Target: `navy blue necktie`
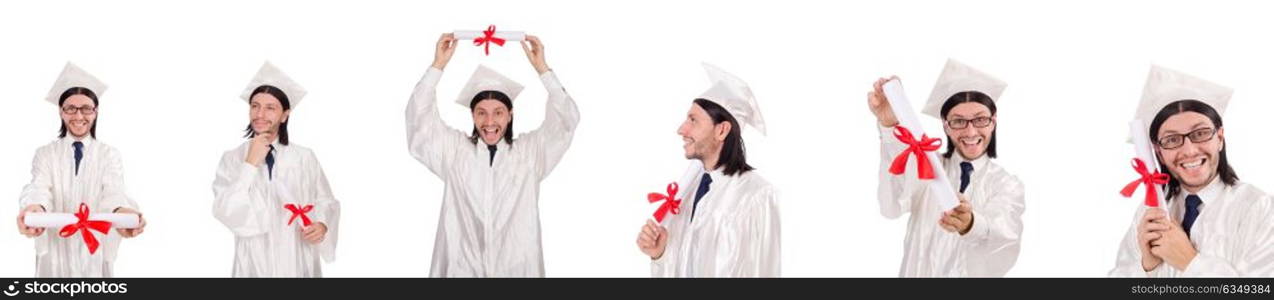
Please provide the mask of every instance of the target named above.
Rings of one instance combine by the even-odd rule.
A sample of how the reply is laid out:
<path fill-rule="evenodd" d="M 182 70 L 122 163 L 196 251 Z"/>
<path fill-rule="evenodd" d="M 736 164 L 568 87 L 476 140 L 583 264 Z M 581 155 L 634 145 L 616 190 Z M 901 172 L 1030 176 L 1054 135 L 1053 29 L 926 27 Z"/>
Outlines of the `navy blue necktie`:
<path fill-rule="evenodd" d="M 691 221 L 693 221 L 695 213 L 697 210 L 697 205 L 702 197 L 709 191 L 709 187 L 712 182 L 712 180 L 709 174 L 705 173 L 702 177 L 700 185 L 698 186 L 697 190 L 692 207 Z"/>
<path fill-rule="evenodd" d="M 78 171 L 83 155 L 82 148 L 83 150 L 83 143 L 78 141 L 77 141 L 72 144 L 74 149 L 75 169 L 75 174 L 78 175 Z"/>
<path fill-rule="evenodd" d="M 275 159 L 273 155 L 274 149 L 273 145 L 269 145 L 269 151 L 266 156 L 265 161 L 268 167 L 269 179 L 272 180 L 272 172 L 273 166 L 275 162 Z"/>
<path fill-rule="evenodd" d="M 971 163 L 967 162 L 961 162 L 960 165 L 961 169 L 960 182 L 960 187 L 959 192 L 964 193 L 968 186 L 970 182 L 970 176 L 973 171 L 973 167 Z"/>
<path fill-rule="evenodd" d="M 488 147 L 490 155 L 489 166 L 493 165 L 494 156 L 495 156 L 497 150 L 497 146 L 495 145 L 488 145 Z"/>
<path fill-rule="evenodd" d="M 1182 227 L 1189 237 L 1192 226 L 1199 214 L 1199 205 L 1202 204 L 1201 198 L 1196 195 L 1189 195 L 1185 198 L 1186 202 L 1186 209 L 1184 217 L 1182 221 Z"/>

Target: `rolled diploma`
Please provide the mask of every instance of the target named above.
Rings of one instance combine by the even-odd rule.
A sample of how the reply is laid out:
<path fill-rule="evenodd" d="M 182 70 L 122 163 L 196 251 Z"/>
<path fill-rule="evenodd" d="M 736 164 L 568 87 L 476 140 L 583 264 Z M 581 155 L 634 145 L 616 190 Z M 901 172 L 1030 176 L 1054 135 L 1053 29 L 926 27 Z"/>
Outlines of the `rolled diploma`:
<path fill-rule="evenodd" d="M 58 228 L 77 223 L 79 219 L 70 213 L 27 213 L 24 218 L 24 224 L 29 227 L 52 228 Z M 89 220 L 111 222 L 111 228 L 137 228 L 140 222 L 140 218 L 137 214 L 119 213 L 90 213 Z"/>
<path fill-rule="evenodd" d="M 282 180 L 274 183 L 274 190 L 284 205 L 289 204 L 293 204 L 299 207 L 303 207 L 309 203 L 303 203 L 293 195 Z M 317 211 L 317 205 L 315 209 L 305 215 L 310 218 L 312 222 L 317 223 L 319 222 L 314 218 Z M 296 226 L 304 228 L 304 223 L 299 217 L 295 222 Z M 285 211 L 287 216 L 291 216 L 291 211 Z"/>
<path fill-rule="evenodd" d="M 883 90 L 895 116 L 900 121 L 898 125 L 906 127 L 916 138 L 926 135 L 910 104 L 899 81 L 895 79 L 888 82 L 883 86 Z M 921 180 L 922 184 L 929 184 L 930 199 L 936 202 L 943 211 L 951 210 L 958 205 L 958 198 L 955 191 L 946 175 L 941 162 L 936 152 L 925 152 L 933 168 L 935 178 L 930 181 Z M 915 165 L 916 161 L 913 157 L 910 161 Z"/>
<path fill-rule="evenodd" d="M 690 161 L 690 163 L 678 184 L 679 188 L 677 195 L 671 195 L 677 199 L 685 199 L 693 188 L 692 184 L 694 184 L 695 179 L 704 172 L 703 162 L 697 159 L 695 159 Z M 665 216 L 665 220 L 670 219 L 671 215 L 670 213 L 669 215 Z M 649 219 L 655 220 L 653 215 Z"/>
<path fill-rule="evenodd" d="M 1134 147 L 1137 158 L 1141 160 L 1146 164 L 1149 171 L 1154 172 L 1159 170 L 1159 164 L 1153 150 L 1153 145 L 1150 141 L 1148 134 L 1148 130 L 1144 127 L 1144 124 L 1141 119 L 1134 119 L 1130 124 L 1130 134 Z M 1159 185 L 1154 185 L 1155 189 L 1159 190 L 1157 202 L 1163 208 L 1165 201 L 1165 193 L 1162 192 Z M 1142 191 L 1144 193 L 1149 191 Z"/>
<path fill-rule="evenodd" d="M 525 40 L 525 33 L 521 31 L 496 31 L 493 36 L 508 41 L 521 41 Z M 484 31 L 468 31 L 458 30 L 453 32 L 454 37 L 459 40 L 473 40 L 485 36 Z"/>

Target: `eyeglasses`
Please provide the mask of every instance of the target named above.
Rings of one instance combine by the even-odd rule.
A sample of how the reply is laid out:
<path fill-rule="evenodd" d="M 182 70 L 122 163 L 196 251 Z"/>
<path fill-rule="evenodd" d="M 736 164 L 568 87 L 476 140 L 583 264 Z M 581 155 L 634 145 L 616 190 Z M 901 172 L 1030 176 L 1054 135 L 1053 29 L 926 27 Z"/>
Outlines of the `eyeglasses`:
<path fill-rule="evenodd" d="M 1213 128 L 1201 128 L 1185 134 L 1170 134 L 1159 138 L 1157 142 L 1162 149 L 1170 150 L 1183 146 L 1186 138 L 1188 138 L 1193 143 L 1201 143 L 1209 141 L 1215 136 L 1217 130 Z"/>
<path fill-rule="evenodd" d="M 952 129 L 963 129 L 967 127 L 971 122 L 974 127 L 980 128 L 984 128 L 990 125 L 993 121 L 991 117 L 984 117 L 986 116 L 969 119 L 951 119 L 946 121 L 947 126 Z"/>
<path fill-rule="evenodd" d="M 78 111 L 80 113 L 84 115 L 92 115 L 96 113 L 96 107 L 92 106 L 68 106 L 70 105 L 61 107 L 61 111 L 66 114 L 74 114 Z"/>

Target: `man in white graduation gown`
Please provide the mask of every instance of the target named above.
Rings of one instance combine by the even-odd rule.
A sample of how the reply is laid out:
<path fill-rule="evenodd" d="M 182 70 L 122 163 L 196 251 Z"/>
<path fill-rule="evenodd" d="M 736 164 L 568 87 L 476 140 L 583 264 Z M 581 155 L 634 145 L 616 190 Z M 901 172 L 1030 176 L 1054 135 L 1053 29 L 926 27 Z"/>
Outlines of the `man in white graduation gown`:
<path fill-rule="evenodd" d="M 1155 149 L 1159 167 L 1171 176 L 1161 192 L 1166 192 L 1167 203 L 1156 207 L 1138 206 L 1134 220 L 1120 246 L 1115 267 L 1108 275 L 1122 277 L 1274 277 L 1274 198 L 1252 185 L 1241 182 L 1227 160 L 1222 116 L 1232 94 L 1232 89 L 1170 69 L 1154 66 L 1143 90 L 1143 94 L 1136 116 L 1144 125 Z"/>
<path fill-rule="evenodd" d="M 137 205 L 125 192 L 121 154 L 114 148 L 95 139 L 99 97 L 106 89 L 106 85 L 74 64 L 68 63 L 45 99 L 59 107 L 62 123 L 60 138 L 36 150 L 33 162 L 31 182 L 24 187 L 19 201 L 21 210 L 17 220 L 19 231 L 26 236 L 35 238 L 37 277 L 111 277 L 121 237 L 134 237 L 143 231 L 145 222 L 142 218 L 139 228 L 109 230 L 106 234 L 85 230 L 66 237 L 59 236 L 57 230 L 45 233 L 46 229 L 24 226 L 24 218 L 27 213 L 76 213 L 83 202 L 91 213 L 130 213 L 139 214 Z M 94 234 L 100 245 L 96 252 L 90 252 L 81 234 Z"/>
<path fill-rule="evenodd" d="M 685 141 L 685 158 L 703 161 L 704 171 L 695 177 L 694 184 L 682 188 L 692 189 L 683 200 L 679 214 L 667 215 L 661 224 L 648 220 L 637 238 L 638 248 L 651 259 L 653 277 L 780 277 L 780 222 L 776 189 L 747 164 L 741 132 L 744 123 L 765 134 L 764 121 L 750 88 L 740 79 L 712 65 L 703 64 L 714 85 L 693 102 L 690 111 L 678 131 Z"/>
<path fill-rule="evenodd" d="M 321 262 L 334 262 L 341 205 L 334 197 L 319 161 L 310 149 L 289 142 L 287 127 L 290 114 L 306 94 L 305 90 L 275 66 L 267 62 L 260 69 L 241 96 L 250 106 L 250 123 L 246 130 L 250 139 L 238 147 L 224 152 L 212 186 L 214 194 L 213 215 L 235 235 L 235 257 L 232 274 L 236 277 L 321 277 Z"/>
<path fill-rule="evenodd" d="M 903 260 L 899 275 L 903 277 L 1002 277 L 1013 267 L 1019 254 L 1024 206 L 1024 187 L 1021 181 L 992 160 L 995 156 L 996 103 L 1006 86 L 1004 82 L 954 60 L 949 59 L 922 112 L 943 121 L 946 137 L 947 150 L 939 159 L 960 200 L 958 207 L 944 212 L 929 193 L 931 180 L 920 181 L 912 167 L 905 174 L 895 175 L 889 172 L 892 161 L 909 146 L 893 136 L 897 121 L 881 88 L 888 79 L 878 80 L 869 96 L 869 106 L 877 117 L 881 143 L 881 156 L 878 198 L 881 215 L 892 220 L 910 213 L 905 240 Z"/>
<path fill-rule="evenodd" d="M 452 34 L 445 34 L 438 40 L 434 63 L 416 86 L 405 113 L 409 153 L 446 183 L 436 235 L 430 277 L 543 277 L 544 273 L 538 206 L 540 184 L 560 161 L 570 145 L 579 120 L 579 110 L 545 61 L 543 47 L 537 37 L 528 35 L 522 46 L 548 93 L 543 123 L 539 129 L 512 138 L 512 103 L 523 86 L 484 66 L 477 69 L 458 97 L 457 103 L 471 110 L 475 126 L 471 134 L 448 127 L 440 117 L 436 99 L 437 84 L 457 45 L 457 41 Z"/>

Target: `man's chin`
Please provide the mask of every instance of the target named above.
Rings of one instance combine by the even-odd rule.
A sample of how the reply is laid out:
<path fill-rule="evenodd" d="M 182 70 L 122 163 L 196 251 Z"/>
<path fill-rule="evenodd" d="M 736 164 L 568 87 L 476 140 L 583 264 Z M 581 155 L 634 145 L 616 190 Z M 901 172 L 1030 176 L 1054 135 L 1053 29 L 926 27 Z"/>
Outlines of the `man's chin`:
<path fill-rule="evenodd" d="M 1189 178 L 1181 178 L 1182 180 L 1183 186 L 1193 188 L 1202 187 L 1208 184 L 1214 176 L 1210 176 L 1206 177 L 1199 176 L 1199 177 L 1192 176 Z"/>
<path fill-rule="evenodd" d="M 971 155 L 967 153 L 973 152 L 975 151 L 967 151 L 960 149 L 962 150 L 957 150 L 958 154 L 962 156 L 964 159 L 969 160 L 977 159 L 978 158 L 985 154 L 985 151 L 977 151 Z"/>

